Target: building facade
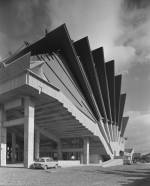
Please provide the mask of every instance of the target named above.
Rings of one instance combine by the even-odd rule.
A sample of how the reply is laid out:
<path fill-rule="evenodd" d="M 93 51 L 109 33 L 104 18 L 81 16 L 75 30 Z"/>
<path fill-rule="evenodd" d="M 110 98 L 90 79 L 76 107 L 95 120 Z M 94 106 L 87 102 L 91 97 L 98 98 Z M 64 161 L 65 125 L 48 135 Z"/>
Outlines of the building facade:
<path fill-rule="evenodd" d="M 88 37 L 83 38 L 75 42 L 71 40 L 66 26 L 62 25 L 48 34 L 43 38 L 20 51 L 9 58 L 1 62 L 0 75 L 0 145 L 1 149 L 0 154 L 0 165 L 3 166 L 10 162 L 24 162 L 24 166 L 28 168 L 34 160 L 40 156 L 49 156 L 59 160 L 70 160 L 72 156 L 76 160 L 84 164 L 97 163 L 120 156 L 124 149 L 124 132 L 129 118 L 123 116 L 126 94 L 121 93 L 121 83 L 122 75 L 116 75 L 114 61 L 105 62 L 104 58 L 103 47 L 91 51 Z"/>

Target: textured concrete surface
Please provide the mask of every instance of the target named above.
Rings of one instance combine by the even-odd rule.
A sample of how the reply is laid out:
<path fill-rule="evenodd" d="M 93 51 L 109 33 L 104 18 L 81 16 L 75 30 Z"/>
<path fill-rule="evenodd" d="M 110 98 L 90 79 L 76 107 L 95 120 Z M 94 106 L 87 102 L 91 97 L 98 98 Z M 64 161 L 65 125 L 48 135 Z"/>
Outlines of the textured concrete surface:
<path fill-rule="evenodd" d="M 22 168 L 14 168 L 10 167 L 4 168 L 0 167 L 0 186 L 149 186 L 150 184 L 150 164 L 141 164 L 137 165 L 131 165 L 118 167 L 104 168 L 103 168 L 99 166 L 85 166 L 65 168 L 52 169 L 44 170 L 34 170 Z"/>

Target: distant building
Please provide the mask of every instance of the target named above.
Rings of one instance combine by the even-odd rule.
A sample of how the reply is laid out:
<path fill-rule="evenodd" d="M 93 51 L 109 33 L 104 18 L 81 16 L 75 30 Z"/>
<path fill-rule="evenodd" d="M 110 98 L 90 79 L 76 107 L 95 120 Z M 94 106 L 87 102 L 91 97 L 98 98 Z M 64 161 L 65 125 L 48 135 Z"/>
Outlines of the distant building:
<path fill-rule="evenodd" d="M 124 152 L 124 164 L 132 164 L 133 162 L 134 153 L 134 149 L 132 148 L 127 148 L 129 149 L 125 149 Z"/>
<path fill-rule="evenodd" d="M 0 70 L 0 120 L 0 165 L 3 166 L 10 162 L 24 162 L 24 167 L 29 167 L 34 160 L 40 156 L 49 156 L 59 160 L 71 160 L 72 155 L 75 160 L 85 164 L 94 163 L 98 163 L 108 159 L 118 157 L 124 150 L 124 132 L 129 118 L 123 116 L 126 94 L 121 93 L 121 87 L 122 75 L 115 75 L 115 65 L 113 60 L 105 63 L 103 49 L 102 47 L 94 50 L 90 49 L 89 41 L 87 37 L 81 39 L 75 42 L 71 40 L 65 24 L 49 33 L 46 33 L 45 37 L 34 43 L 3 61 L 3 66 Z"/>
<path fill-rule="evenodd" d="M 141 160 L 143 163 L 147 163 L 145 162 L 149 163 L 150 161 L 150 153 L 148 153 L 141 156 Z"/>

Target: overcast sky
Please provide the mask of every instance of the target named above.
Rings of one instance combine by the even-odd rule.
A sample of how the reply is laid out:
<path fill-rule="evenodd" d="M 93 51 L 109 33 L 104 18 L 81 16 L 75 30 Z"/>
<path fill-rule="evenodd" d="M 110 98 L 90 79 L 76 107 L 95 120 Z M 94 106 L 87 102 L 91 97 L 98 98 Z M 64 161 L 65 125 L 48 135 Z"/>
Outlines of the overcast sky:
<path fill-rule="evenodd" d="M 122 91 L 127 93 L 126 110 L 125 108 L 126 115 L 130 115 L 130 118 L 127 129 L 125 134 L 128 138 L 128 144 L 136 150 L 142 152 L 150 152 L 150 137 L 149 133 L 150 129 L 150 0 L 25 0 L 0 0 L 0 57 L 3 58 L 7 56 L 10 51 L 13 52 L 22 46 L 24 39 L 31 42 L 35 41 L 44 35 L 45 28 L 51 30 L 63 23 L 66 23 L 73 40 L 77 40 L 88 35 L 91 45 L 91 49 L 94 49 L 100 46 L 104 46 L 105 60 L 115 59 L 116 67 L 116 73 L 124 73 L 123 80 Z"/>

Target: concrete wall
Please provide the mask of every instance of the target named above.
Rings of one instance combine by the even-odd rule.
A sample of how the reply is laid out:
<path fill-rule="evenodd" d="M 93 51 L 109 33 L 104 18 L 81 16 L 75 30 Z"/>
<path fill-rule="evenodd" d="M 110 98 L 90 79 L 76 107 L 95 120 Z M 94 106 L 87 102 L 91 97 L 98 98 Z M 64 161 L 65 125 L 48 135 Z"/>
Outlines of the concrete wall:
<path fill-rule="evenodd" d="M 80 161 L 78 160 L 73 160 L 75 161 L 70 160 L 66 160 L 62 161 L 64 160 L 59 160 L 58 162 L 58 166 L 65 167 L 73 166 L 77 166 L 80 165 Z"/>

